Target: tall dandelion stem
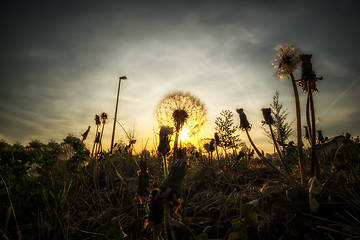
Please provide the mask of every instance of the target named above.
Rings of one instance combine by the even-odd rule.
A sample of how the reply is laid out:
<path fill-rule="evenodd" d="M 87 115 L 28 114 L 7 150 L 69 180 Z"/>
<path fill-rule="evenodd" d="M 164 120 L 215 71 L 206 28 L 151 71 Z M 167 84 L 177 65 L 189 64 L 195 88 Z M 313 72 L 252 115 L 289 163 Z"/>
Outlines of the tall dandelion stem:
<path fill-rule="evenodd" d="M 315 111 L 313 98 L 311 89 L 309 84 L 309 93 L 308 91 L 310 105 L 311 113 L 311 146 L 312 152 L 311 171 L 311 176 L 319 176 L 320 174 L 320 168 L 319 163 L 317 158 L 316 145 L 316 135 L 315 116 Z"/>
<path fill-rule="evenodd" d="M 283 165 L 285 171 L 288 172 L 288 168 L 284 160 L 283 154 L 281 152 L 276 141 L 273 131 L 271 124 L 269 124 L 269 127 L 273 142 L 274 142 L 274 145 L 281 161 Z"/>
<path fill-rule="evenodd" d="M 295 79 L 292 73 L 290 73 L 291 82 L 292 82 L 293 89 L 295 100 L 296 113 L 297 125 L 296 131 L 297 139 L 297 145 L 299 164 L 299 168 L 301 176 L 301 185 L 303 185 L 304 187 L 306 177 L 305 170 L 305 165 L 303 152 L 302 147 L 303 146 L 302 139 L 302 135 L 301 128 L 302 130 L 301 119 L 301 114 L 299 96 L 297 86 L 295 80 Z"/>
<path fill-rule="evenodd" d="M 239 115 L 240 119 L 240 128 L 245 131 L 250 142 L 252 146 L 260 158 L 270 167 L 274 170 L 283 178 L 292 185 L 293 185 L 293 181 L 287 176 L 284 174 L 275 166 L 267 159 L 264 156 L 258 149 L 252 140 L 252 139 L 250 136 L 249 131 L 251 128 L 251 126 L 247 119 L 246 115 L 243 110 L 242 108 L 236 110 Z"/>
<path fill-rule="evenodd" d="M 285 179 L 285 180 L 291 184 L 293 184 L 293 182 L 284 174 L 277 168 L 267 159 L 265 157 L 258 149 L 252 140 L 249 133 L 247 129 L 245 129 L 247 136 L 250 142 L 257 154 L 266 164 L 277 172 L 278 172 L 281 177 Z"/>

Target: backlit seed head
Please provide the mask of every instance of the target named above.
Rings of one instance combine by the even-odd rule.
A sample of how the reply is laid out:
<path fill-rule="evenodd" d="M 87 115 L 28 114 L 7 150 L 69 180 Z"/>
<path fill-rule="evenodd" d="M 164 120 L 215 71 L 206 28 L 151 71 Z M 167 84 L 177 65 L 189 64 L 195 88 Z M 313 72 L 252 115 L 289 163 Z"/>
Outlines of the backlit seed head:
<path fill-rule="evenodd" d="M 196 135 L 201 129 L 204 125 L 206 121 L 206 110 L 205 105 L 201 102 L 199 98 L 189 93 L 190 92 L 175 91 L 165 96 L 160 102 L 156 109 L 155 114 L 157 121 L 160 126 L 170 126 L 174 127 L 176 131 L 180 130 L 185 124 L 190 132 L 190 136 Z"/>
<path fill-rule="evenodd" d="M 273 61 L 272 64 L 277 70 L 276 74 L 279 78 L 283 78 L 288 76 L 291 73 L 297 70 L 300 65 L 301 61 L 300 56 L 300 49 L 292 45 L 286 44 L 284 45 L 279 45 L 274 48 L 274 49 L 276 53 L 276 57 Z"/>

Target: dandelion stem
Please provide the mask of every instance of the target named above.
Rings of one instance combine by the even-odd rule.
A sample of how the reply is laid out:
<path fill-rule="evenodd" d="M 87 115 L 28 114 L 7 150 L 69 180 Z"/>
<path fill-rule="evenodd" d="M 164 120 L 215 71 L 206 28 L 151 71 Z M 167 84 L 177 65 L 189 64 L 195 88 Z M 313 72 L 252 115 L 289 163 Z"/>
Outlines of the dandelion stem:
<path fill-rule="evenodd" d="M 271 124 L 269 124 L 270 131 L 274 145 L 281 161 L 283 165 L 285 171 L 288 172 L 288 168 L 285 162 L 282 154 L 275 139 L 275 138 Z"/>
<path fill-rule="evenodd" d="M 302 144 L 301 124 L 301 116 L 300 107 L 299 96 L 295 79 L 292 73 L 290 73 L 290 76 L 294 93 L 296 109 L 297 129 L 297 144 L 299 163 L 299 168 L 301 176 L 301 185 L 303 185 L 304 187 L 306 177 L 305 170 L 305 166 L 304 157 L 302 149 L 303 143 Z"/>
<path fill-rule="evenodd" d="M 288 182 L 293 185 L 293 181 L 292 181 L 284 174 L 277 168 L 267 159 L 261 153 L 256 146 L 252 140 L 249 134 L 248 129 L 245 128 L 246 133 L 249 140 L 254 149 L 260 158 L 269 166 L 273 169 L 280 174 L 280 176 L 286 180 Z"/>
<path fill-rule="evenodd" d="M 311 113 L 311 147 L 312 151 L 311 160 L 311 176 L 319 176 L 320 172 L 319 165 L 317 158 L 316 147 L 316 135 L 315 116 L 314 102 L 313 100 L 311 88 L 309 83 L 308 85 L 308 93 L 310 105 Z"/>

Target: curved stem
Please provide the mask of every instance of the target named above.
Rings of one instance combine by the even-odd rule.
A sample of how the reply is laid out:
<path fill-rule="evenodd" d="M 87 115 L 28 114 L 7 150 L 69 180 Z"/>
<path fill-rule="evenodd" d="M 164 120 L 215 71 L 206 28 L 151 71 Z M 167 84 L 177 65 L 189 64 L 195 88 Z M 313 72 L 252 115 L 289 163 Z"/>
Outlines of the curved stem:
<path fill-rule="evenodd" d="M 255 145 L 252 140 L 247 129 L 245 129 L 247 136 L 251 144 L 258 155 L 264 162 L 274 170 L 279 173 L 281 177 L 282 177 L 288 182 L 293 185 L 293 181 L 284 174 L 277 168 L 267 159 L 261 153 Z"/>
<path fill-rule="evenodd" d="M 296 109 L 297 129 L 297 144 L 299 163 L 299 168 L 301 176 L 301 183 L 304 187 L 306 178 L 305 170 L 305 166 L 304 157 L 302 149 L 303 143 L 302 144 L 301 124 L 301 112 L 300 107 L 299 96 L 297 88 L 295 81 L 295 79 L 292 73 L 290 73 L 290 76 L 293 88 L 295 100 Z"/>
<path fill-rule="evenodd" d="M 285 171 L 288 172 L 288 168 L 285 162 L 282 154 L 275 139 L 275 138 L 271 124 L 269 124 L 270 131 L 274 145 L 281 161 L 283 165 Z"/>

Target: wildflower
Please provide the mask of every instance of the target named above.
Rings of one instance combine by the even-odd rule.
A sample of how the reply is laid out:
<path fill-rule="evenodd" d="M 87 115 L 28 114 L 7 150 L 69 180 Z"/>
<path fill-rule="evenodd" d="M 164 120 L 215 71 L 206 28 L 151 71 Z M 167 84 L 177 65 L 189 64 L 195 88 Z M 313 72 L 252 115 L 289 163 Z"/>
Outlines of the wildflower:
<path fill-rule="evenodd" d="M 292 73 L 297 70 L 300 65 L 301 60 L 300 57 L 300 50 L 296 47 L 292 45 L 286 44 L 284 45 L 279 45 L 275 47 L 275 50 L 277 58 L 274 59 L 272 64 L 277 70 L 276 74 L 279 78 L 283 78 L 288 76 Z"/>
<path fill-rule="evenodd" d="M 318 91 L 318 89 L 316 87 L 316 82 L 317 80 L 321 80 L 324 78 L 322 77 L 317 77 L 314 70 L 313 69 L 311 61 L 312 55 L 310 54 L 301 54 L 300 56 L 302 63 L 302 73 L 301 78 L 299 81 L 299 86 L 301 86 L 305 92 L 307 92 L 312 91 L 310 92 Z"/>
<path fill-rule="evenodd" d="M 262 111 L 262 112 L 264 119 L 263 124 L 266 124 L 271 125 L 275 122 L 274 121 L 271 115 L 271 109 L 269 108 L 265 108 L 261 109 Z"/>
<path fill-rule="evenodd" d="M 158 148 L 158 152 L 162 154 L 164 156 L 168 155 L 168 154 L 170 150 L 170 137 L 173 131 L 172 128 L 164 126 L 161 126 L 159 135 L 160 139 L 160 140 Z"/>
<path fill-rule="evenodd" d="M 102 124 L 106 124 L 108 118 L 108 114 L 104 112 L 101 114 Z"/>
<path fill-rule="evenodd" d="M 279 148 L 279 147 L 275 138 L 274 133 L 272 127 L 272 123 L 273 125 L 274 121 L 271 115 L 271 109 L 269 108 L 264 108 L 263 107 L 262 112 L 264 119 L 263 124 L 268 124 L 273 142 L 279 157 L 281 162 L 282 162 L 284 169 L 289 172 L 291 171 L 289 167 L 285 163 L 283 155 Z M 263 152 L 262 155 L 264 155 Z"/>
<path fill-rule="evenodd" d="M 251 126 L 248 121 L 246 115 L 243 110 L 243 108 L 239 108 L 241 109 L 236 109 L 237 113 L 239 114 L 240 120 L 240 129 L 245 130 L 250 130 L 251 128 Z"/>
<path fill-rule="evenodd" d="M 173 126 L 175 130 L 175 134 L 174 149 L 177 149 L 178 142 L 179 138 L 179 134 L 181 130 L 185 124 L 190 131 L 191 135 L 195 135 L 202 127 L 206 120 L 206 109 L 203 103 L 196 97 L 187 92 L 176 91 L 164 97 L 161 101 L 156 110 L 156 116 L 158 123 L 162 126 Z"/>
<path fill-rule="evenodd" d="M 279 78 L 283 78 L 289 76 L 292 84 L 294 95 L 296 111 L 297 126 L 296 130 L 297 136 L 297 143 L 299 164 L 299 168 L 301 175 L 301 182 L 304 186 L 306 177 L 305 170 L 305 161 L 302 149 L 303 143 L 302 145 L 301 128 L 301 114 L 299 96 L 297 88 L 296 81 L 292 73 L 297 70 L 300 64 L 301 59 L 300 58 L 300 50 L 296 47 L 292 45 L 287 44 L 285 45 L 279 45 L 275 47 L 276 57 L 273 61 L 273 66 L 277 69 L 276 74 Z"/>
<path fill-rule="evenodd" d="M 97 126 L 101 125 L 100 116 L 96 114 L 95 117 L 95 122 Z"/>

